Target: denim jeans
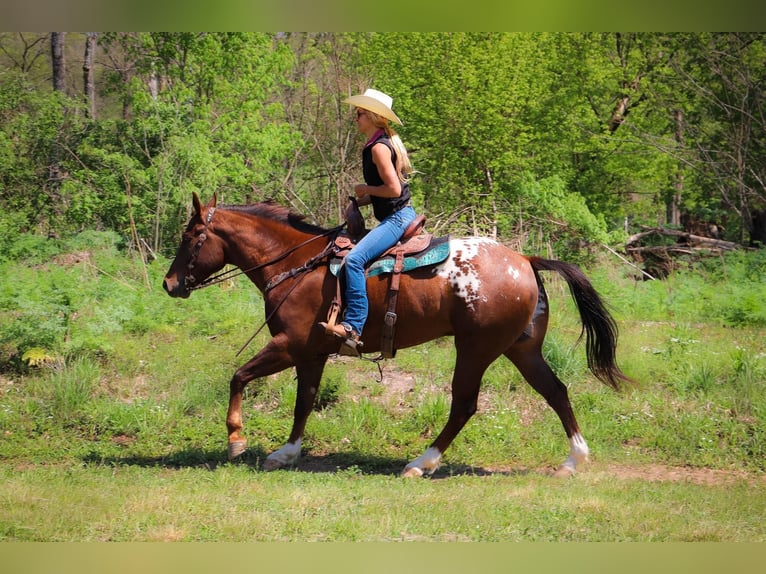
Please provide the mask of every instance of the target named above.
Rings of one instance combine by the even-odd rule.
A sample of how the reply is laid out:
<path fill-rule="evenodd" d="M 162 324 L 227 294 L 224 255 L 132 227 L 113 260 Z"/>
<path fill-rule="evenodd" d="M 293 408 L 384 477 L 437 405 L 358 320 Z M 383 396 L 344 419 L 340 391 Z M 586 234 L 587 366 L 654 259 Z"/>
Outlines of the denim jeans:
<path fill-rule="evenodd" d="M 388 216 L 374 228 L 367 233 L 354 247 L 346 257 L 344 265 L 346 280 L 345 296 L 346 300 L 346 309 L 343 323 L 349 326 L 357 333 L 361 335 L 368 313 L 368 305 L 365 270 L 368 265 L 388 249 L 397 243 L 417 214 L 411 206 L 407 206 Z"/>

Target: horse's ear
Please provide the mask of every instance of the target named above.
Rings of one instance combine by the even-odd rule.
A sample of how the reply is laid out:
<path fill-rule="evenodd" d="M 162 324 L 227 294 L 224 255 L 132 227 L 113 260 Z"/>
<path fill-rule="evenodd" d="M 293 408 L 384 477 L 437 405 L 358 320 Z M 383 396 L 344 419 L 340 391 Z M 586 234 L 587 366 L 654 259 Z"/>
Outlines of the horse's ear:
<path fill-rule="evenodd" d="M 210 202 L 209 205 L 209 207 L 216 207 L 217 201 L 217 194 L 218 193 L 214 192 Z"/>
<path fill-rule="evenodd" d="M 196 192 L 193 192 L 193 205 L 195 212 L 196 216 L 200 214 L 202 210 L 201 207 L 201 203 L 199 198 Z"/>

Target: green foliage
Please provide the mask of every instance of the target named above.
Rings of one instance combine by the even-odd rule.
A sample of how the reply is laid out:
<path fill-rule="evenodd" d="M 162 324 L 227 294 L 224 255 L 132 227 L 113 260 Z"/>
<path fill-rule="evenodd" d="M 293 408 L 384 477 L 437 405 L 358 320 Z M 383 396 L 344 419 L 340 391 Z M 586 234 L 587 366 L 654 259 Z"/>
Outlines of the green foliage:
<path fill-rule="evenodd" d="M 560 247 L 555 250 L 559 257 L 565 258 L 567 254 L 566 245 L 581 241 L 596 243 L 609 243 L 609 238 L 603 216 L 594 215 L 588 208 L 584 200 L 578 193 L 567 190 L 564 182 L 556 176 L 535 182 L 529 174 L 520 182 L 518 194 L 519 200 L 524 206 L 524 211 L 534 222 L 530 225 L 539 227 L 543 235 Z"/>
<path fill-rule="evenodd" d="M 725 253 L 719 258 L 703 259 L 692 268 L 677 271 L 663 281 L 645 281 L 638 283 L 629 291 L 615 294 L 616 302 L 627 316 L 643 320 L 658 320 L 668 316 L 675 320 L 693 323 L 710 322 L 735 327 L 763 327 L 766 323 L 766 283 L 764 279 L 766 272 L 766 257 L 762 250 Z"/>
<path fill-rule="evenodd" d="M 37 90 L 23 74 L 0 69 L 0 205 L 3 213 L 0 219 L 4 232 L 0 238 L 0 247 L 6 247 L 15 240 L 17 233 L 29 231 L 29 227 L 38 224 L 45 226 L 58 207 L 57 199 L 48 184 L 49 178 L 48 167 L 51 163 L 51 155 L 60 130 L 75 127 L 67 124 L 61 99 L 58 95 Z"/>
<path fill-rule="evenodd" d="M 81 412 L 91 399 L 100 377 L 100 369 L 96 363 L 84 358 L 78 358 L 65 365 L 63 369 L 54 371 L 49 380 L 51 394 L 50 398 L 52 415 L 56 418 L 66 420 Z"/>
<path fill-rule="evenodd" d="M 405 123 L 400 130 L 418 172 L 412 184 L 414 202 L 440 232 L 484 234 L 577 258 L 582 243 L 619 241 L 627 227 L 662 224 L 677 210 L 690 221 L 714 222 L 730 238 L 744 243 L 763 234 L 756 219 L 766 205 L 761 183 L 764 177 L 762 90 L 766 35 L 759 33 L 232 33 L 109 33 L 99 34 L 99 49 L 111 66 L 97 64 L 98 114 L 90 119 L 81 101 L 35 83 L 42 64 L 15 70 L 13 52 L 25 42 L 10 42 L 0 74 L 0 225 L 6 231 L 0 239 L 0 258 L 22 233 L 67 235 L 87 229 L 111 230 L 158 253 L 171 254 L 179 227 L 188 219 L 191 192 L 234 204 L 274 197 L 315 218 L 319 224 L 337 224 L 350 185 L 359 179 L 359 142 L 341 97 L 370 85 L 391 93 Z M 556 192 L 529 193 L 530 180 Z M 83 36 L 71 33 L 69 42 L 79 43 Z M 744 320 L 754 312 L 743 303 Z M 742 101 L 752 113 L 742 114 Z"/>
<path fill-rule="evenodd" d="M 427 212 L 447 220 L 452 228 L 465 228 L 485 233 L 492 227 L 492 206 L 499 206 L 518 179 L 518 174 L 534 166 L 535 131 L 532 118 L 539 119 L 549 77 L 539 73 L 539 65 L 546 59 L 547 35 L 453 33 L 445 34 L 393 34 L 373 34 L 361 49 L 369 66 L 374 67 L 375 85 L 396 95 L 395 105 L 406 121 L 401 131 L 405 141 L 413 150 L 413 163 L 420 174 L 415 181 L 416 196 Z M 384 50 L 389 55 L 382 62 L 378 56 Z"/>
<path fill-rule="evenodd" d="M 59 254 L 62 248 L 59 241 L 49 237 L 33 233 L 23 233 L 16 237 L 12 244 L 8 245 L 6 250 L 3 251 L 3 259 L 14 261 L 22 261 L 30 265 L 39 265 L 50 261 L 54 256 Z"/>

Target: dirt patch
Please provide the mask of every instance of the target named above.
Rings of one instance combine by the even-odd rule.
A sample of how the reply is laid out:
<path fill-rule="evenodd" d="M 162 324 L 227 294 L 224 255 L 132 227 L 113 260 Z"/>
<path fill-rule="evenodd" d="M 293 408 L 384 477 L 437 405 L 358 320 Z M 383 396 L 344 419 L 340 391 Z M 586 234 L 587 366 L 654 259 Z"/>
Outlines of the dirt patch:
<path fill-rule="evenodd" d="M 710 487 L 735 485 L 743 483 L 753 487 L 766 487 L 766 475 L 742 470 L 729 470 L 687 467 L 676 467 L 654 463 L 633 465 L 615 464 L 593 466 L 587 465 L 580 470 L 579 475 L 608 481 L 625 480 L 656 482 L 687 483 Z M 508 466 L 477 467 L 445 463 L 434 473 L 433 478 L 440 479 L 458 476 L 492 476 L 501 475 L 514 476 L 537 475 L 550 478 L 555 470 L 554 466 L 536 468 Z M 306 472 L 336 472 L 352 466 L 366 466 L 367 461 L 347 460 L 344 455 L 312 453 L 301 458 L 296 470 Z M 399 474 L 407 461 L 384 460 L 369 472 L 388 474 Z"/>
<path fill-rule="evenodd" d="M 659 464 L 649 464 L 641 465 L 626 465 L 616 464 L 608 465 L 598 472 L 618 479 L 635 480 L 644 480 L 652 482 L 685 482 L 707 486 L 726 485 L 744 482 L 753 485 L 766 485 L 766 475 L 752 473 L 741 470 L 729 470 L 689 467 L 675 467 Z M 584 472 L 588 472 L 586 468 Z"/>
<path fill-rule="evenodd" d="M 58 255 L 53 258 L 54 264 L 67 268 L 73 267 L 80 264 L 91 264 L 91 253 L 87 251 L 78 251 L 80 252 L 69 253 Z"/>
<path fill-rule="evenodd" d="M 132 445 L 137 441 L 136 437 L 122 434 L 120 435 L 116 435 L 109 440 L 117 445 L 126 447 Z"/>

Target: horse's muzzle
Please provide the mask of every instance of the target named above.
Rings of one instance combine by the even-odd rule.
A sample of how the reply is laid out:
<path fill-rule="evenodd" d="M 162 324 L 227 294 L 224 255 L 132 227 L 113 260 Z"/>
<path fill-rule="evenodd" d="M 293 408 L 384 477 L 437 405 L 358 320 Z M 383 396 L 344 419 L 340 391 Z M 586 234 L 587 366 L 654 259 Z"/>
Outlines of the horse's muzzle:
<path fill-rule="evenodd" d="M 163 287 L 168 294 L 172 297 L 188 298 L 191 292 L 186 287 L 184 279 L 180 280 L 166 276 L 163 281 Z"/>

